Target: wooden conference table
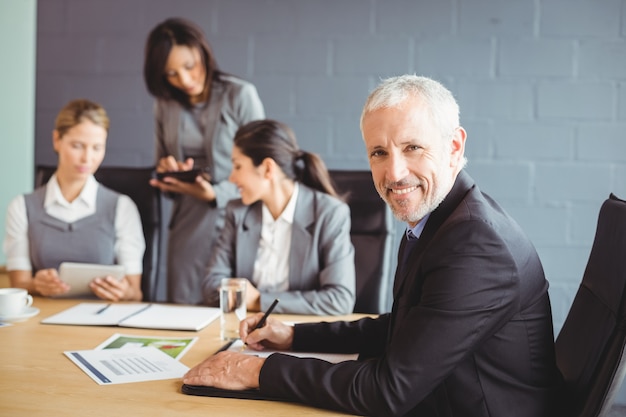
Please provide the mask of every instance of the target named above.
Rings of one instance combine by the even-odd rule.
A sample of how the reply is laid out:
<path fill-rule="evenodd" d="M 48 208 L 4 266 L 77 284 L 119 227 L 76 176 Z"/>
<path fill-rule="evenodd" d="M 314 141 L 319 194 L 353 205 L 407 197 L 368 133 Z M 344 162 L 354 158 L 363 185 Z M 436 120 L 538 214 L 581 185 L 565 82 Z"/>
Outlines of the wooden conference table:
<path fill-rule="evenodd" d="M 219 335 L 219 319 L 199 332 L 168 331 L 115 327 L 76 326 L 41 324 L 42 319 L 72 306 L 80 300 L 53 300 L 35 296 L 33 306 L 40 309 L 39 315 L 0 329 L 0 416 L 14 417 L 29 416 L 88 416 L 92 417 L 129 416 L 226 416 L 230 417 L 249 416 L 345 416 L 345 414 L 314 408 L 299 404 L 282 402 L 232 399 L 191 396 L 181 393 L 182 380 L 163 380 L 102 386 L 95 382 L 64 355 L 64 351 L 93 349 L 115 333 L 156 336 L 199 336 L 198 340 L 180 360 L 184 364 L 191 367 L 218 350 L 222 345 Z M 318 321 L 323 318 L 312 316 L 278 316 L 287 321 Z M 331 320 L 361 317 L 361 315 L 325 318 Z"/>

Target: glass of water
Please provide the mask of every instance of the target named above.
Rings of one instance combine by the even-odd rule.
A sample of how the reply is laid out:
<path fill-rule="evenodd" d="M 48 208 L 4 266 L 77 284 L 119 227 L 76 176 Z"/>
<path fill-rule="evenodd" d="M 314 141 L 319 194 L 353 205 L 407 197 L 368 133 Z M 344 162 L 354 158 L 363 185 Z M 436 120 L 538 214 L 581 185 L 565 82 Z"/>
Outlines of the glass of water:
<path fill-rule="evenodd" d="M 244 278 L 224 278 L 221 280 L 220 293 L 221 325 L 221 339 L 227 341 L 239 339 L 239 322 L 245 318 L 247 313 L 246 302 L 246 291 L 248 279 Z"/>

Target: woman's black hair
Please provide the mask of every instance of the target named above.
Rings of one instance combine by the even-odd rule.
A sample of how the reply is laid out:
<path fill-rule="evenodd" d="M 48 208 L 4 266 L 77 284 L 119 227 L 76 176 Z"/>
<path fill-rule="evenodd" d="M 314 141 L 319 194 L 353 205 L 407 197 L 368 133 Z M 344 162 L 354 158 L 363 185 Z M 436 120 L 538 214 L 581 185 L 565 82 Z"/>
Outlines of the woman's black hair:
<path fill-rule="evenodd" d="M 218 68 L 213 52 L 202 30 L 196 25 L 188 20 L 180 18 L 169 18 L 153 28 L 147 39 L 145 49 L 143 75 L 148 90 L 154 97 L 167 100 L 171 99 L 175 100 L 185 107 L 191 107 L 190 97 L 182 91 L 172 86 L 166 79 L 165 68 L 170 52 L 174 46 L 179 45 L 190 47 L 198 50 L 206 72 L 206 76 L 203 94 L 208 95 L 211 81 L 219 81 L 221 73 Z"/>
<path fill-rule="evenodd" d="M 283 123 L 273 120 L 265 119 L 250 122 L 240 127 L 235 135 L 234 144 L 241 152 L 252 160 L 254 166 L 258 166 L 267 158 L 271 158 L 281 169 L 287 177 L 315 189 L 341 199 L 336 191 L 327 169 L 322 159 L 316 154 L 301 150 L 298 145 L 293 130 Z"/>

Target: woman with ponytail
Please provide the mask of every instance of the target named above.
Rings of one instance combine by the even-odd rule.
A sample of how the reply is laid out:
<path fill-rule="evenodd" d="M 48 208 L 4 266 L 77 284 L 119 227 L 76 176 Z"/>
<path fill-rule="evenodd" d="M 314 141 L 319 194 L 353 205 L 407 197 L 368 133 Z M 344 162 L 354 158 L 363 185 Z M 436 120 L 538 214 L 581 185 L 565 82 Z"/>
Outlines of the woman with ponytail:
<path fill-rule="evenodd" d="M 219 305 L 219 287 L 221 279 L 227 277 L 245 277 L 249 280 L 246 294 L 248 311 L 265 311 L 276 297 L 280 299 L 274 313 L 337 315 L 351 313 L 355 302 L 355 283 L 354 250 L 350 238 L 350 209 L 336 193 L 326 167 L 318 155 L 300 150 L 291 128 L 272 119 L 251 122 L 239 128 L 235 136 L 232 157 L 233 166 L 229 180 L 239 188 L 241 198 L 227 204 L 225 225 L 213 251 L 202 287 L 205 303 L 214 306 Z"/>

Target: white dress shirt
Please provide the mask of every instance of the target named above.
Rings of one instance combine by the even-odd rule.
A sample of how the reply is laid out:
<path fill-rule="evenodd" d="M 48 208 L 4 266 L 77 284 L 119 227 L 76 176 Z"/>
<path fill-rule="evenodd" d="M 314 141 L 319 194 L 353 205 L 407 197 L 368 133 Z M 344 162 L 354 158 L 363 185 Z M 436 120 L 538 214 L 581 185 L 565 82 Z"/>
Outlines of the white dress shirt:
<path fill-rule="evenodd" d="M 120 194 L 116 207 L 115 226 L 115 234 L 116 238 L 114 249 L 117 262 L 125 267 L 126 274 L 130 275 L 142 273 L 145 244 L 140 217 L 136 206 L 129 196 Z M 32 270 L 29 251 L 28 224 L 24 195 L 19 195 L 12 200 L 7 208 L 6 227 L 6 233 L 3 247 L 7 260 L 7 270 Z M 88 178 L 79 196 L 73 202 L 68 202 L 62 194 L 55 174 L 53 175 L 47 185 L 44 203 L 45 212 L 49 215 L 64 222 L 71 223 L 95 213 L 96 209 L 96 198 L 99 184 L 92 175 Z"/>
<path fill-rule="evenodd" d="M 279 217 L 275 220 L 266 205 L 262 205 L 262 224 L 261 237 L 254 266 L 252 281 L 259 291 L 289 291 L 289 267 L 288 263 L 291 245 L 292 231 L 295 209 L 299 189 L 296 181 L 293 193 L 287 205 Z"/>

